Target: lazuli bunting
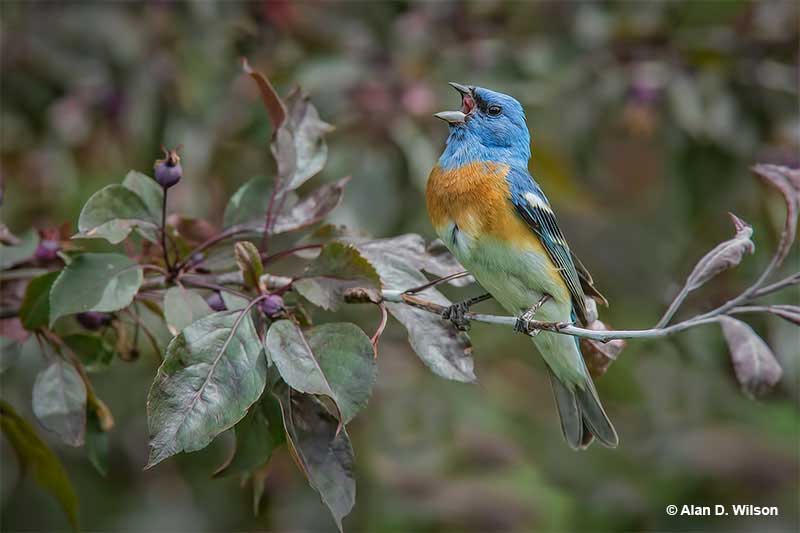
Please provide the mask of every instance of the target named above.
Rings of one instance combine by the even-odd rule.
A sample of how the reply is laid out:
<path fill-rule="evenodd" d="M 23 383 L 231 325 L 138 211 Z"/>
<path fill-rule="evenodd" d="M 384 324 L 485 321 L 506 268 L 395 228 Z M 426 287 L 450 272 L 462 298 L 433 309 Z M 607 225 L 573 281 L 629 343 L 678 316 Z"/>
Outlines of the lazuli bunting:
<path fill-rule="evenodd" d="M 462 264 L 505 309 L 515 315 L 551 322 L 586 321 L 587 310 L 584 294 L 605 301 L 593 285 L 590 275 L 569 249 L 546 197 L 527 169 L 530 156 L 530 137 L 522 104 L 510 96 L 482 88 L 450 83 L 462 96 L 461 111 L 447 111 L 435 115 L 450 124 L 446 147 L 429 177 L 426 194 L 428 212 L 437 234 Z M 541 330 L 532 340 L 546 362 L 566 442 L 574 449 L 586 448 L 595 438 L 605 446 L 614 447 L 618 444 L 617 434 L 602 406 L 582 356 L 577 338 Z"/>

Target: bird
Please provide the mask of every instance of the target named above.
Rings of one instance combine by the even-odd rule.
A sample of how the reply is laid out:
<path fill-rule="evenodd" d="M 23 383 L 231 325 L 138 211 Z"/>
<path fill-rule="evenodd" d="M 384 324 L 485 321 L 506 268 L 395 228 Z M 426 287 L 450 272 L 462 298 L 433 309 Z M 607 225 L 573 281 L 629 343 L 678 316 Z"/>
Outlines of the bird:
<path fill-rule="evenodd" d="M 461 95 L 461 108 L 456 111 L 445 111 L 433 115 L 449 124 L 449 133 L 444 150 L 430 173 L 426 188 L 426 201 L 429 217 L 438 237 L 488 293 L 451 306 L 442 314 L 462 330 L 469 327 L 464 315 L 472 304 L 493 297 L 504 309 L 518 317 L 516 329 L 524 329 L 531 318 L 549 322 L 587 323 L 587 296 L 607 305 L 588 271 L 572 252 L 558 225 L 551 204 L 527 168 L 531 154 L 530 134 L 523 106 L 511 96 L 485 88 L 450 82 Z M 533 331 L 532 340 L 546 364 L 564 438 L 572 450 L 586 449 L 595 439 L 605 447 L 614 448 L 618 445 L 618 435 L 603 407 L 582 355 L 578 338 L 550 331 Z"/>

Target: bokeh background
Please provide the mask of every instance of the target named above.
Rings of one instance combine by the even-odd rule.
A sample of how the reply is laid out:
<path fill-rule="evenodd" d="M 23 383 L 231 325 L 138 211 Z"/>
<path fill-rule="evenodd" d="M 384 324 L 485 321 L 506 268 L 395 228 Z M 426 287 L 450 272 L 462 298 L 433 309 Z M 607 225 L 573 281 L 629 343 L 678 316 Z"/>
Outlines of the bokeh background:
<path fill-rule="evenodd" d="M 275 171 L 267 147 L 272 130 L 252 81 L 242 76 L 238 57 L 247 56 L 284 94 L 297 82 L 310 92 L 324 119 L 338 127 L 329 139 L 329 164 L 313 183 L 354 176 L 334 221 L 383 237 L 411 231 L 434 237 L 424 211 L 423 185 L 446 137 L 446 127 L 430 115 L 459 104 L 447 81 L 481 85 L 515 95 L 525 106 L 533 140 L 531 168 L 556 208 L 565 234 L 613 305 L 600 316 L 615 327 L 636 328 L 654 324 L 698 257 L 733 233 L 726 212 L 731 210 L 755 226 L 756 254 L 688 300 L 685 312 L 707 310 L 741 288 L 763 268 L 776 243 L 784 211 L 781 199 L 752 177 L 748 167 L 759 161 L 799 166 L 800 128 L 798 113 L 798 4 L 793 1 L 651 1 L 629 2 L 193 2 L 0 4 L 3 220 L 13 231 L 75 222 L 83 202 L 99 187 L 120 180 L 130 168 L 148 172 L 162 144 L 183 144 L 184 181 L 170 195 L 172 210 L 220 222 L 227 198 L 245 179 Z M 766 398 L 752 402 L 738 390 L 720 331 L 708 326 L 667 340 L 632 342 L 597 386 L 622 439 L 620 449 L 573 453 L 564 445 L 542 364 L 525 339 L 493 326 L 477 325 L 472 330 L 479 386 L 446 382 L 430 374 L 406 344 L 404 331 L 394 323 L 382 342 L 379 381 L 368 409 L 350 426 L 357 459 L 358 503 L 344 526 L 351 531 L 589 531 L 644 530 L 798 531 L 798 380 L 799 330 L 782 321 L 753 316 L 750 321 L 772 346 L 786 373 L 782 384 Z M 227 454 L 232 440 L 224 436 L 203 452 L 180 456 L 144 473 L 147 449 L 145 396 L 158 362 L 146 349 L 136 363 L 117 361 L 93 382 L 115 414 L 110 473 L 102 479 L 81 451 L 53 443 L 80 495 L 82 525 L 88 530 L 165 531 L 333 531 L 334 523 L 283 449 L 273 460 L 261 513 L 253 516 L 251 492 L 235 479 L 212 480 L 209 475 Z M 55 502 L 29 479 L 20 484 L 12 450 L 2 442 L 2 530 L 60 530 L 67 525 Z M 667 517 L 666 505 L 777 504 L 778 518 Z M 30 416 L 30 386 L 42 360 L 33 356 L 3 376 L 3 397 Z M 375 314 L 357 308 L 348 312 L 370 332 L 376 324 Z M 783 271 L 799 269 L 797 253 Z M 797 303 L 797 289 L 779 298 Z M 476 286 L 451 294 L 477 294 Z"/>

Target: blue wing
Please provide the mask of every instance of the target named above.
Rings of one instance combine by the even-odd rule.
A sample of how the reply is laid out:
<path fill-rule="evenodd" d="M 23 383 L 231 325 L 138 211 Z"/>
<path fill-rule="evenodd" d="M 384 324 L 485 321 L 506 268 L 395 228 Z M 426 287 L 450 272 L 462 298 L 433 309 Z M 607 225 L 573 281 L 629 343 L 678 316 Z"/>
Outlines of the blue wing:
<path fill-rule="evenodd" d="M 558 269 L 571 295 L 574 309 L 581 322 L 586 323 L 587 308 L 584 298 L 584 284 L 591 286 L 590 294 L 597 291 L 591 285 L 591 278 L 583 265 L 579 266 L 584 275 L 580 276 L 573 261 L 573 256 L 565 239 L 559 228 L 554 214 L 544 193 L 528 172 L 524 170 L 516 169 L 512 167 L 506 176 L 509 186 L 511 197 L 510 199 L 518 214 L 539 238 L 551 259 Z"/>

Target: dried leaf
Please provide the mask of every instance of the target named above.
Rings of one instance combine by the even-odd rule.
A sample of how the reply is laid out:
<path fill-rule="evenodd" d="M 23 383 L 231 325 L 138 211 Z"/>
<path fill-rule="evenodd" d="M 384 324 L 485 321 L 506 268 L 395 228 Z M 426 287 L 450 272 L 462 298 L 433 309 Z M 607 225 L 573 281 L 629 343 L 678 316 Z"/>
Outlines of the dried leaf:
<path fill-rule="evenodd" d="M 617 358 L 625 346 L 625 341 L 621 339 L 610 340 L 604 343 L 600 341 L 585 338 L 581 338 L 580 341 L 581 350 L 586 364 L 592 376 L 596 378 L 602 376 Z M 585 327 L 595 331 L 609 331 L 610 329 L 601 321 L 596 319 Z"/>
<path fill-rule="evenodd" d="M 263 272 L 263 266 L 259 252 L 256 246 L 248 241 L 240 241 L 235 244 L 234 251 L 235 259 L 238 267 L 242 274 L 243 281 L 247 287 L 258 289 L 259 280 Z"/>
<path fill-rule="evenodd" d="M 731 213 L 729 213 L 735 227 L 736 233 L 732 239 L 722 242 L 704 256 L 697 264 L 686 282 L 686 291 L 695 290 L 720 273 L 736 266 L 740 263 L 745 253 L 753 254 L 755 247 L 750 238 L 753 232 L 752 227 Z"/>
<path fill-rule="evenodd" d="M 780 265 L 788 254 L 796 235 L 798 212 L 800 208 L 800 171 L 783 166 L 767 164 L 758 164 L 753 167 L 754 172 L 765 181 L 780 191 L 786 203 L 787 211 L 786 219 L 780 243 L 776 255 L 778 259 L 776 267 Z"/>
<path fill-rule="evenodd" d="M 267 78 L 259 72 L 252 69 L 246 58 L 242 58 L 242 65 L 244 72 L 252 77 L 258 85 L 263 102 L 272 123 L 274 132 L 277 132 L 284 122 L 286 118 L 287 114 L 286 108 L 279 96 Z"/>
<path fill-rule="evenodd" d="M 724 336 L 728 344 L 736 376 L 746 393 L 752 396 L 756 396 L 766 392 L 774 386 L 782 377 L 782 370 L 768 346 L 752 329 L 749 325 L 741 321 L 724 315 L 720 321 Z"/>

